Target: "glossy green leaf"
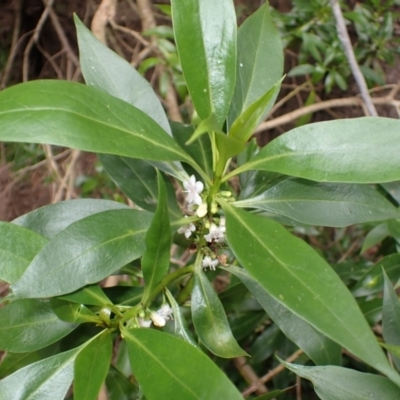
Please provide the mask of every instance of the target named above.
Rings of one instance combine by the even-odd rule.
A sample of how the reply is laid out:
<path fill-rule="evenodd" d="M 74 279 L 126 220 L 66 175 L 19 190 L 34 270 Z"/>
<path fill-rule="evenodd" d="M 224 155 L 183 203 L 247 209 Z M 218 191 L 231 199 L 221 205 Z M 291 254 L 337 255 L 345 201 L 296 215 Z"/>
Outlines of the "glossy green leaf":
<path fill-rule="evenodd" d="M 397 281 L 399 276 L 400 270 L 400 254 L 393 254 L 383 258 L 369 269 L 358 281 L 352 289 L 352 294 L 356 297 L 366 296 L 381 292 L 384 287 L 384 281 L 382 273 L 382 268 L 383 268 L 391 281 Z"/>
<path fill-rule="evenodd" d="M 2 358 L 0 364 L 0 379 L 2 379 L 9 375 L 26 366 L 35 362 L 39 361 L 43 359 L 51 356 L 55 354 L 59 348 L 59 342 L 39 350 L 33 352 L 21 353 L 15 353 L 9 352 L 5 353 Z"/>
<path fill-rule="evenodd" d="M 89 86 L 93 86 L 104 90 L 110 94 L 136 107 L 150 117 L 162 127 L 164 131 L 171 135 L 171 131 L 168 120 L 160 101 L 148 81 L 144 78 L 124 59 L 119 56 L 95 38 L 92 34 L 79 19 L 75 14 L 74 18 L 76 26 L 80 53 L 80 64 L 85 81 Z M 169 163 L 159 163 L 158 167 L 162 170 L 181 179 L 186 179 L 186 174 L 182 166 L 179 162 Z"/>
<path fill-rule="evenodd" d="M 102 306 L 106 304 L 111 304 L 111 300 L 107 297 L 103 290 L 97 285 L 91 285 L 70 294 L 60 297 L 60 299 L 81 304 L 89 305 Z"/>
<path fill-rule="evenodd" d="M 310 367 L 292 364 L 281 361 L 287 368 L 301 377 L 309 380 L 313 383 L 315 391 L 321 400 L 355 400 L 396 399 L 400 398 L 400 389 L 393 383 L 385 377 L 380 376 L 335 366 Z"/>
<path fill-rule="evenodd" d="M 235 207 L 260 209 L 275 214 L 282 215 L 296 221 L 307 224 L 314 225 L 336 227 L 348 226 L 357 223 L 385 220 L 393 218 L 399 218 L 400 214 L 399 210 L 375 190 L 371 187 L 366 185 L 326 183 L 319 183 L 296 178 L 291 178 L 279 182 L 258 196 L 236 202 Z"/>
<path fill-rule="evenodd" d="M 240 278 L 270 317 L 279 327 L 284 334 L 288 338 L 301 348 L 317 365 L 327 365 L 331 364 L 340 365 L 341 361 L 341 347 L 334 342 L 323 335 L 311 325 L 291 311 L 273 297 L 253 278 L 249 274 L 246 270 L 232 266 L 226 269 L 227 270 Z"/>
<path fill-rule="evenodd" d="M 0 140 L 16 142 L 45 143 L 75 148 L 82 150 L 159 161 L 172 161 L 179 160 L 191 163 L 191 159 L 161 127 L 151 118 L 139 109 L 97 88 L 72 82 L 49 80 L 39 80 L 16 85 L 0 92 Z"/>
<path fill-rule="evenodd" d="M 383 337 L 386 343 L 393 345 L 400 346 L 400 305 L 398 296 L 394 289 L 390 280 L 386 274 L 383 269 L 384 281 L 384 289 L 382 315 L 382 319 Z M 396 357 L 393 357 L 393 360 L 398 370 L 400 366 L 400 358 Z"/>
<path fill-rule="evenodd" d="M 238 31 L 237 45 L 238 49 L 237 64 L 237 75 L 235 91 L 233 97 L 228 120 L 230 125 L 247 109 L 269 91 L 282 76 L 283 72 L 283 56 L 282 45 L 279 33 L 275 27 L 269 11 L 269 4 L 264 4 L 241 25 Z M 274 99 L 270 103 L 265 105 L 263 112 L 265 114 L 272 106 Z"/>
<path fill-rule="evenodd" d="M 294 388 L 294 386 L 292 386 L 285 389 L 281 390 L 280 389 L 271 391 L 265 394 L 254 399 L 255 400 L 273 400 L 277 397 Z"/>
<path fill-rule="evenodd" d="M 208 279 L 202 271 L 198 271 L 195 275 L 194 285 L 191 298 L 191 306 L 193 323 L 200 339 L 211 352 L 220 357 L 227 358 L 231 358 L 241 356 L 247 354 L 238 344 L 232 333 L 223 307 L 217 295 Z"/>
<path fill-rule="evenodd" d="M 128 305 L 132 306 L 139 303 L 143 295 L 143 287 L 119 286 L 109 287 L 104 289 L 105 293 L 111 300 L 113 304 L 124 305 Z"/>
<path fill-rule="evenodd" d="M 155 288 L 167 274 L 170 264 L 171 232 L 168 212 L 166 187 L 163 178 L 158 171 L 158 203 L 156 212 L 146 235 L 145 240 L 146 249 L 143 255 L 141 263 L 144 281 L 145 281 L 145 289 L 142 302 L 147 303 L 151 298 L 151 294 Z"/>
<path fill-rule="evenodd" d="M 85 81 L 87 85 L 103 89 L 110 94 L 136 107 L 149 116 L 161 126 L 167 133 L 171 132 L 167 118 L 163 108 L 156 94 L 152 88 L 149 82 L 134 69 L 131 64 L 111 50 L 97 39 L 93 35 L 80 20 L 75 14 L 74 19 L 76 26 L 80 56 L 80 64 Z"/>
<path fill-rule="evenodd" d="M 399 133 L 400 129 L 400 121 L 388 118 L 362 117 L 363 118 L 346 119 L 314 123 L 294 129 L 280 136 L 268 144 L 250 161 L 233 172 L 234 174 L 250 170 L 266 170 L 317 181 L 324 182 L 365 183 L 387 182 L 396 180 L 400 178 L 400 160 L 397 156 L 400 151 Z"/>
<path fill-rule="evenodd" d="M 137 388 L 126 378 L 115 368 L 111 366 L 108 372 L 106 379 L 106 385 L 108 397 L 108 400 L 137 400 Z"/>
<path fill-rule="evenodd" d="M 72 382 L 74 361 L 81 348 L 76 348 L 29 365 L 0 381 L 0 400 L 63 400 Z"/>
<path fill-rule="evenodd" d="M 235 87 L 236 75 L 236 18 L 233 0 L 221 0 L 217 2 L 210 0 L 172 0 L 172 17 L 176 44 L 184 76 L 196 110 L 201 119 L 206 119 L 214 112 L 221 127 L 226 117 Z"/>
<path fill-rule="evenodd" d="M 273 324 L 267 327 L 254 341 L 251 346 L 249 353 L 251 357 L 251 364 L 255 365 L 259 364 L 269 358 L 276 350 L 279 346 L 279 342 L 282 340 L 283 336 L 277 324 Z"/>
<path fill-rule="evenodd" d="M 171 122 L 171 127 L 173 136 L 177 142 L 195 161 L 206 173 L 211 178 L 213 173 L 212 168 L 212 150 L 210 141 L 208 135 L 203 135 L 199 137 L 196 141 L 189 146 L 186 143 L 192 135 L 195 128 L 191 125 L 186 125 L 179 123 L 175 122 Z"/>
<path fill-rule="evenodd" d="M 89 308 L 82 304 L 74 303 L 67 301 L 54 298 L 50 300 L 52 306 L 52 310 L 57 316 L 61 320 L 66 322 L 75 323 L 85 323 L 90 322 L 98 324 L 102 322 L 97 315 L 92 312 Z"/>
<path fill-rule="evenodd" d="M 397 203 L 398 204 L 400 204 L 400 181 L 396 181 L 394 182 L 389 182 L 381 184 L 381 185 L 384 189 Z"/>
<path fill-rule="evenodd" d="M 166 295 L 173 311 L 174 327 L 174 334 L 189 343 L 196 347 L 197 347 L 197 344 L 193 338 L 192 334 L 189 329 L 186 320 L 181 311 L 179 305 L 172 294 L 166 288 Z"/>
<path fill-rule="evenodd" d="M 23 228 L 7 222 L 0 221 L 0 235 L 1 239 L 0 244 L 0 281 L 2 280 L 9 283 L 12 283 L 19 279 L 32 260 L 41 249 L 47 242 L 46 238 L 28 229 Z"/>
<path fill-rule="evenodd" d="M 128 210 L 111 210 L 89 216 L 72 224 L 51 239 L 36 256 L 21 278 L 11 286 L 13 295 L 20 298 L 24 297 L 28 298 L 57 296 L 72 292 L 86 285 L 98 282 L 133 260 L 141 256 L 145 248 L 144 238 L 152 217 L 150 213 L 130 209 Z"/>
<path fill-rule="evenodd" d="M 97 199 L 75 199 L 47 205 L 32 211 L 19 217 L 12 222 L 15 224 L 27 228 L 49 239 L 66 228 L 71 224 L 90 215 L 109 210 L 122 209 L 131 209 L 127 205 L 113 201 Z"/>
<path fill-rule="evenodd" d="M 99 154 L 98 158 L 107 172 L 122 191 L 136 204 L 143 209 L 154 212 L 157 206 L 157 198 L 158 194 L 157 181 L 157 173 L 154 167 L 142 160 L 106 154 Z M 169 180 L 164 177 L 164 181 L 167 187 L 167 197 L 170 219 L 175 220 L 181 218 L 182 214 L 177 203 L 174 188 Z"/>
<path fill-rule="evenodd" d="M 281 82 L 278 82 L 271 88 L 262 96 L 241 113 L 233 123 L 229 131 L 229 136 L 238 140 L 242 142 L 246 142 L 252 135 L 259 124 L 269 104 L 272 104 L 280 90 Z"/>
<path fill-rule="evenodd" d="M 30 299 L 22 299 L 15 301 L 0 309 L 0 321 L 2 321 L 0 328 L 0 349 L 17 353 L 34 351 L 45 347 L 59 340 L 68 334 L 77 327 L 77 324 L 67 323 L 59 319 L 52 309 L 51 304 L 48 300 Z"/>
<path fill-rule="evenodd" d="M 400 346 L 397 346 L 385 343 L 380 343 L 381 346 L 386 349 L 392 354 L 400 358 Z"/>
<path fill-rule="evenodd" d="M 368 301 L 361 301 L 361 299 L 358 300 L 360 308 L 371 327 L 373 327 L 377 324 L 382 320 L 382 299 L 380 298 L 376 298 Z"/>
<path fill-rule="evenodd" d="M 327 263 L 310 247 L 303 241 L 289 233 L 286 229 L 277 222 L 251 214 L 223 203 L 226 219 L 227 238 L 232 250 L 240 263 L 261 286 L 277 301 L 325 335 L 340 344 L 368 364 L 387 375 L 395 381 L 400 382 L 400 377 L 393 371 L 375 339 L 355 300 L 341 280 Z"/>
<path fill-rule="evenodd" d="M 129 331 L 123 329 L 123 335 L 127 341 L 130 360 L 133 372 L 140 384 L 147 399 L 152 400 L 166 399 L 183 400 L 198 400 L 202 399 L 213 400 L 227 399 L 232 400 L 241 400 L 242 396 L 231 382 L 221 370 L 200 350 L 180 339 L 168 334 L 150 329 L 134 329 Z"/>
<path fill-rule="evenodd" d="M 390 235 L 390 233 L 388 227 L 386 223 L 383 223 L 376 226 L 370 231 L 368 233 L 365 237 L 360 253 L 362 254 L 363 253 L 367 250 L 383 241 L 384 239 Z"/>
<path fill-rule="evenodd" d="M 103 333 L 95 338 L 87 345 L 83 349 L 76 357 L 74 369 L 74 400 L 97 400 L 101 387 L 106 377 L 110 365 L 112 353 L 112 339 L 110 331 L 104 331 Z"/>

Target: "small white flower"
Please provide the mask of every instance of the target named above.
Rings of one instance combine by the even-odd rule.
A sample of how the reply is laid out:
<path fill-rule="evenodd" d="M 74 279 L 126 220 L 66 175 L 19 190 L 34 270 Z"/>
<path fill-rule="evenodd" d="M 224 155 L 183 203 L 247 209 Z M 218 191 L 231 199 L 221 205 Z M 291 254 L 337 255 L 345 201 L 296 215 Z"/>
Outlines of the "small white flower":
<path fill-rule="evenodd" d="M 225 225 L 225 219 L 221 218 L 219 228 L 215 223 L 211 223 L 209 230 L 209 234 L 205 235 L 204 236 L 207 242 L 212 242 L 213 240 L 216 242 L 223 242 L 224 240 L 224 234 L 226 230 Z"/>
<path fill-rule="evenodd" d="M 139 326 L 145 328 L 149 328 L 151 326 L 152 322 L 151 320 L 147 320 L 143 318 L 139 317 L 138 320 Z"/>
<path fill-rule="evenodd" d="M 200 204 L 196 211 L 196 215 L 200 218 L 204 217 L 207 213 L 208 207 L 207 208 L 207 203 L 204 203 Z"/>
<path fill-rule="evenodd" d="M 213 260 L 212 259 L 210 256 L 205 256 L 203 260 L 202 261 L 202 267 L 205 268 L 209 267 L 211 271 L 212 270 L 215 270 L 215 268 L 219 263 L 219 261 L 217 259 Z"/>
<path fill-rule="evenodd" d="M 186 238 L 189 238 L 191 235 L 196 229 L 195 225 L 192 223 L 188 223 L 190 224 L 187 224 L 178 229 L 178 233 L 180 234 L 184 234 Z M 187 216 L 184 217 L 187 218 Z"/>
<path fill-rule="evenodd" d="M 191 175 L 188 181 L 184 181 L 183 184 L 184 188 L 184 192 L 187 193 L 186 197 L 186 201 L 187 201 L 189 205 L 195 204 L 199 205 L 203 202 L 200 196 L 204 188 L 204 184 L 200 181 L 196 181 L 195 175 Z"/>
<path fill-rule="evenodd" d="M 157 309 L 157 314 L 163 318 L 167 321 L 171 318 L 171 315 L 173 312 L 172 308 L 167 304 L 165 302 L 158 311 Z"/>
<path fill-rule="evenodd" d="M 151 312 L 150 317 L 153 322 L 155 326 L 160 327 L 161 327 L 165 326 L 166 322 L 166 319 L 160 315 L 156 312 L 152 311 L 154 312 Z"/>

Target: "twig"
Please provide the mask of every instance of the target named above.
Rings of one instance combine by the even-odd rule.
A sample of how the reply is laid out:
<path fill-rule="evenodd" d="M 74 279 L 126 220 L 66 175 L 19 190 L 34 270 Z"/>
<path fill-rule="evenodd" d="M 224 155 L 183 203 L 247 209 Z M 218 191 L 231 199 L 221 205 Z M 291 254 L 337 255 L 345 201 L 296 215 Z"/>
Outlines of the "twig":
<path fill-rule="evenodd" d="M 336 27 L 339 39 L 341 42 L 354 77 L 358 86 L 362 98 L 368 111 L 368 114 L 372 116 L 378 116 L 377 112 L 369 94 L 367 86 L 363 75 L 356 60 L 348 32 L 345 23 L 343 15 L 341 10 L 340 5 L 338 0 L 330 0 L 334 16 L 336 20 Z"/>
<path fill-rule="evenodd" d="M 271 129 L 291 122 L 304 115 L 331 108 L 354 106 L 362 106 L 363 103 L 361 99 L 357 97 L 349 97 L 351 98 L 335 99 L 329 100 L 313 104 L 293 111 L 281 116 L 265 122 L 259 125 L 259 126 L 254 133 L 259 133 L 265 130 Z M 372 102 L 377 105 L 392 105 L 396 110 L 400 110 L 400 100 L 395 100 L 388 96 L 380 98 L 372 98 Z"/>
<path fill-rule="evenodd" d="M 245 397 L 256 391 L 259 384 L 268 382 L 270 380 L 276 376 L 280 373 L 286 368 L 283 364 L 279 364 L 279 365 L 262 377 L 260 379 L 258 384 L 255 384 L 250 386 L 245 390 L 241 394 Z M 299 356 L 303 354 L 303 350 L 299 349 L 285 360 L 285 361 L 290 363 L 296 360 Z"/>
<path fill-rule="evenodd" d="M 235 357 L 234 362 L 235 366 L 239 372 L 246 381 L 248 383 L 252 385 L 257 385 L 257 389 L 255 390 L 257 395 L 261 395 L 267 393 L 268 391 L 267 387 L 263 383 L 259 383 L 260 379 L 251 366 L 247 362 L 246 357 Z"/>
<path fill-rule="evenodd" d="M 102 0 L 102 1 L 94 15 L 92 21 L 91 25 L 91 29 L 96 38 L 106 45 L 107 44 L 106 35 L 106 27 L 108 23 L 114 19 L 116 12 L 116 0 Z"/>

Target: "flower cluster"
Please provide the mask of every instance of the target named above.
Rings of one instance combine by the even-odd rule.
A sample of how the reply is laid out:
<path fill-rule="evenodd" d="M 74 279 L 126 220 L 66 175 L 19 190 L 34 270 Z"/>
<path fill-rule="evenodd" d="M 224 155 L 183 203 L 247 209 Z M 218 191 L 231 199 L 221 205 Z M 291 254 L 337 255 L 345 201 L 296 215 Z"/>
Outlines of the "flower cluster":
<path fill-rule="evenodd" d="M 183 191 L 188 194 L 186 194 L 186 200 L 189 206 L 195 204 L 199 206 L 202 204 L 202 199 L 200 195 L 202 192 L 204 188 L 204 184 L 200 181 L 196 181 L 195 175 L 191 175 L 188 181 L 184 181 L 183 184 L 185 190 Z"/>
<path fill-rule="evenodd" d="M 225 218 L 221 217 L 219 226 L 218 227 L 215 223 L 211 223 L 208 234 L 203 236 L 207 242 L 214 242 L 219 243 L 224 242 L 225 237 L 224 235 L 226 231 L 225 224 Z"/>
<path fill-rule="evenodd" d="M 140 327 L 149 328 L 153 322 L 155 326 L 161 327 L 165 326 L 166 322 L 170 319 L 171 319 L 172 310 L 170 306 L 168 304 L 164 303 L 156 312 L 152 311 L 150 313 L 149 318 L 141 317 L 138 318 L 138 323 Z"/>

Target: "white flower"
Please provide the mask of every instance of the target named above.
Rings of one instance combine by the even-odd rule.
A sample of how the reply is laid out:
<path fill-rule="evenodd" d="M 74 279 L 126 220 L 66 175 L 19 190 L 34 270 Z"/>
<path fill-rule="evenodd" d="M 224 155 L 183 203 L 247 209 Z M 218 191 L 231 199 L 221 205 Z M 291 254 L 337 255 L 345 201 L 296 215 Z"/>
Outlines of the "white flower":
<path fill-rule="evenodd" d="M 207 213 L 208 210 L 207 203 L 203 203 L 201 204 L 200 204 L 196 211 L 196 215 L 200 218 L 204 217 Z"/>
<path fill-rule="evenodd" d="M 155 326 L 161 327 L 165 326 L 166 322 L 166 319 L 158 314 L 158 313 L 153 311 L 152 313 L 151 311 L 150 317 L 153 322 Z"/>
<path fill-rule="evenodd" d="M 195 225 L 192 223 L 188 223 L 190 224 L 187 224 L 178 229 L 178 233 L 180 234 L 184 234 L 186 238 L 189 238 L 191 235 L 196 229 Z M 187 218 L 187 216 L 184 217 Z"/>
<path fill-rule="evenodd" d="M 211 223 L 209 230 L 209 234 L 205 235 L 204 236 L 207 242 L 212 242 L 213 240 L 216 242 L 223 242 L 224 240 L 224 234 L 226 230 L 225 225 L 225 218 L 221 218 L 219 228 L 215 223 Z"/>
<path fill-rule="evenodd" d="M 202 267 L 205 268 L 209 267 L 211 271 L 212 270 L 215 270 L 215 268 L 219 263 L 219 261 L 217 259 L 213 260 L 212 259 L 210 256 L 205 256 L 203 260 L 202 261 Z"/>
<path fill-rule="evenodd" d="M 171 315 L 173 311 L 171 307 L 168 304 L 164 303 L 158 311 L 157 309 L 157 314 L 159 315 L 167 321 L 171 318 Z"/>
<path fill-rule="evenodd" d="M 186 197 L 186 201 L 187 201 L 189 205 L 195 204 L 200 205 L 202 202 L 200 195 L 204 188 L 204 184 L 200 181 L 196 181 L 195 175 L 191 175 L 188 181 L 184 181 L 183 184 L 184 188 L 184 192 L 187 193 Z"/>
<path fill-rule="evenodd" d="M 138 320 L 139 326 L 145 328 L 149 328 L 151 326 L 152 322 L 151 320 L 147 320 L 143 318 L 139 317 Z"/>

